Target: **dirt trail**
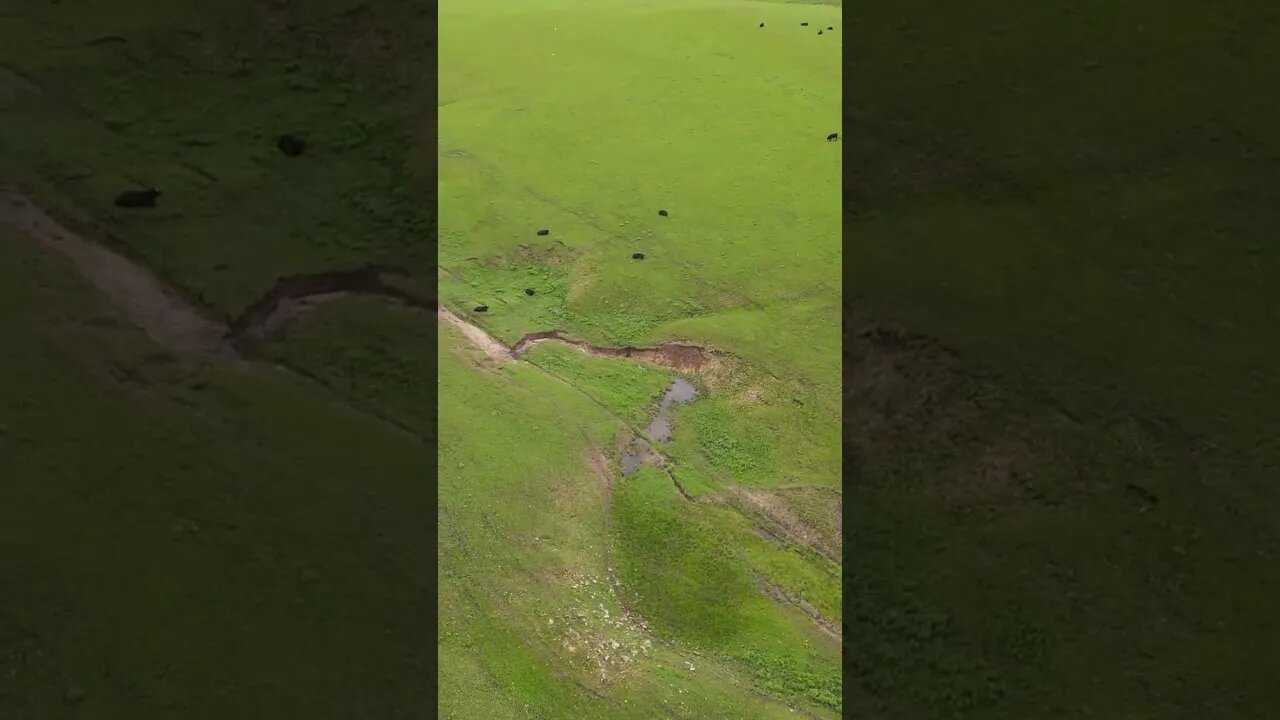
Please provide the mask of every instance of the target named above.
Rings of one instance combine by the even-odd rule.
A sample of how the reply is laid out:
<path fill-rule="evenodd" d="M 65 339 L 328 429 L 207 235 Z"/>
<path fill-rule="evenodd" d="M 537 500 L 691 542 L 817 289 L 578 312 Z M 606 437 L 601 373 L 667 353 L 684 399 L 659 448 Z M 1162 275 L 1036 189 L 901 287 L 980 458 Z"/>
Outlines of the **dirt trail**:
<path fill-rule="evenodd" d="M 223 329 L 215 322 L 203 316 L 165 286 L 149 272 L 125 258 L 101 246 L 83 239 L 60 225 L 22 196 L 7 188 L 0 188 L 0 223 L 34 239 L 72 261 L 82 275 L 96 287 L 133 322 L 163 347 L 179 353 L 229 356 L 234 354 L 225 339 Z"/>
<path fill-rule="evenodd" d="M 829 637 L 839 640 L 842 636 L 842 630 L 839 626 L 822 616 L 816 608 L 801 597 L 794 596 L 781 587 L 760 576 L 755 576 L 752 581 L 757 590 L 778 602 L 794 606 L 810 618 L 818 629 Z"/>
<path fill-rule="evenodd" d="M 490 358 L 499 362 L 511 362 L 515 360 L 513 353 L 499 341 L 480 328 L 460 318 L 442 305 L 438 305 L 437 314 L 438 318 L 458 328 L 468 340 L 481 350 Z"/>

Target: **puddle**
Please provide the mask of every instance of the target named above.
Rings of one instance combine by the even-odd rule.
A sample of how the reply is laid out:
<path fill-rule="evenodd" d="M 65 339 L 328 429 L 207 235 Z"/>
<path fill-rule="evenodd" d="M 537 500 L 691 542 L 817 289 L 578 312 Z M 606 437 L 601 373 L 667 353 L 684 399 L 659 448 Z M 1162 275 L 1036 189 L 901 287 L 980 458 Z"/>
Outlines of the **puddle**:
<path fill-rule="evenodd" d="M 661 400 L 658 411 L 645 432 L 649 439 L 637 437 L 628 445 L 621 458 L 624 478 L 630 476 L 651 456 L 656 454 L 649 440 L 660 443 L 669 440 L 671 427 L 671 416 L 674 406 L 694 401 L 698 395 L 696 388 L 690 383 L 682 378 L 677 378 L 668 389 Z"/>
<path fill-rule="evenodd" d="M 696 389 L 692 384 L 681 378 L 677 378 L 662 399 L 659 409 L 654 419 L 646 429 L 646 433 L 654 442 L 667 442 L 670 437 L 671 413 L 675 405 L 688 403 L 696 399 L 698 394 Z"/>

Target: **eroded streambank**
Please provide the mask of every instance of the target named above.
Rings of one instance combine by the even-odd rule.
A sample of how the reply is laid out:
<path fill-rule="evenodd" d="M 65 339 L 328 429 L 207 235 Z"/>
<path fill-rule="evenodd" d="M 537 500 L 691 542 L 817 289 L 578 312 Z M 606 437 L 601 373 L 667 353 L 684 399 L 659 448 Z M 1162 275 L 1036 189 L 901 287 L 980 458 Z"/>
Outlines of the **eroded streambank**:
<path fill-rule="evenodd" d="M 350 269 L 291 275 L 280 278 L 265 293 L 230 320 L 219 322 L 139 263 L 107 247 L 84 238 L 60 224 L 15 189 L 0 184 L 0 224 L 59 253 L 117 309 L 161 347 L 177 355 L 258 365 L 255 346 L 278 335 L 294 320 L 327 303 L 353 294 L 380 296 L 413 311 L 425 311 L 435 305 L 437 320 L 456 326 L 469 342 L 497 362 L 519 362 L 528 349 L 545 342 L 558 342 L 595 357 L 624 358 L 652 364 L 687 374 L 699 372 L 724 353 L 692 344 L 673 342 L 647 347 L 615 347 L 595 345 L 555 329 L 530 333 L 508 347 L 478 326 L 463 319 L 432 298 L 424 298 L 392 283 L 391 278 L 411 275 L 402 267 L 372 264 Z M 670 437 L 671 414 L 677 405 L 693 401 L 698 395 L 696 388 L 684 378 L 677 378 L 663 395 L 651 423 L 641 432 L 618 420 L 634 434 L 621 453 L 624 478 L 649 461 L 664 472 L 685 500 L 695 501 L 672 473 L 670 461 L 656 447 Z M 416 432 L 348 399 L 350 407 L 416 437 Z M 325 383 L 298 368 L 284 368 L 320 385 Z M 834 627 L 819 616 L 813 619 L 828 632 Z M 788 596 L 785 600 L 814 615 Z"/>

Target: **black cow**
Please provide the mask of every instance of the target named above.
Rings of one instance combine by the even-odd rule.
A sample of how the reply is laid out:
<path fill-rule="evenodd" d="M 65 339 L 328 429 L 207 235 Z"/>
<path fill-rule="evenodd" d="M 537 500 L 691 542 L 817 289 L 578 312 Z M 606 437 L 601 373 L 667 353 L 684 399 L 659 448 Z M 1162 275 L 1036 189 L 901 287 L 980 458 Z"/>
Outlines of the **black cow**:
<path fill-rule="evenodd" d="M 809 23 L 807 22 L 803 22 L 802 21 L 801 26 L 808 26 Z"/>
<path fill-rule="evenodd" d="M 300 155 L 305 151 L 306 145 L 305 141 L 293 135 L 286 134 L 280 136 L 277 141 L 277 147 L 282 153 L 288 157 L 296 157 Z"/>
<path fill-rule="evenodd" d="M 639 260 L 643 260 L 645 257 L 644 253 L 638 252 L 632 254 L 632 259 Z"/>
<path fill-rule="evenodd" d="M 826 29 L 829 31 L 832 31 L 833 29 L 833 27 L 832 26 L 828 26 Z"/>
<path fill-rule="evenodd" d="M 664 209 L 660 209 L 657 213 L 661 216 L 666 217 L 668 216 L 668 211 Z"/>
<path fill-rule="evenodd" d="M 486 305 L 479 305 L 474 308 L 474 312 L 481 313 L 487 312 L 490 308 Z"/>
<path fill-rule="evenodd" d="M 816 33 L 819 35 L 822 35 L 824 31 L 820 30 Z"/>
<path fill-rule="evenodd" d="M 536 234 L 539 236 L 545 236 L 549 235 L 549 229 L 539 229 Z"/>
<path fill-rule="evenodd" d="M 153 188 L 139 191 L 135 190 L 122 192 L 114 199 L 114 206 L 125 208 L 150 208 L 155 207 L 156 201 L 161 192 Z"/>
<path fill-rule="evenodd" d="M 763 23 L 760 23 L 759 27 L 763 28 L 764 26 L 765 28 L 765 23 L 761 22 Z"/>
<path fill-rule="evenodd" d="M 524 291 L 527 296 L 532 296 L 536 293 L 535 292 L 534 290 L 530 288 L 526 288 Z"/>
<path fill-rule="evenodd" d="M 834 141 L 839 138 L 838 137 L 838 133 L 830 133 L 826 138 L 827 141 Z"/>

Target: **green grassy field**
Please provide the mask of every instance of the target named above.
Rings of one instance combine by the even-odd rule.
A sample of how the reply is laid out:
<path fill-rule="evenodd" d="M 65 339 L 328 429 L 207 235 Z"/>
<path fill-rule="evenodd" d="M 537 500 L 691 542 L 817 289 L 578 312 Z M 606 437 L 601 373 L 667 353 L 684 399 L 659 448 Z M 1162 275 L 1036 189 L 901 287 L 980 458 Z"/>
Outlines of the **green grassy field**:
<path fill-rule="evenodd" d="M 4 335 L 0 414 L 0 716 L 10 718 L 427 716 L 433 696 L 425 677 L 434 663 L 421 639 L 430 636 L 430 527 L 420 520 L 431 508 L 431 489 L 420 482 L 422 465 L 432 461 L 428 449 L 283 372 L 241 371 L 187 362 L 163 352 L 103 302 L 64 259 L 38 249 L 29 239 L 4 230 L 0 235 L 0 322 Z"/>
<path fill-rule="evenodd" d="M 456 311 L 509 343 L 532 331 L 556 328 L 600 345 L 645 345 L 674 340 L 709 346 L 728 354 L 689 376 L 702 395 L 674 412 L 673 437 L 662 447 L 689 502 L 662 471 L 648 467 L 624 479 L 616 465 L 620 429 L 644 427 L 672 373 L 544 344 L 524 356 L 542 374 L 541 392 L 577 395 L 576 410 L 543 408 L 479 388 L 512 380 L 513 371 L 491 368 L 458 373 L 441 360 L 441 528 L 461 524 L 486 501 L 523 508 L 531 485 L 579 495 L 593 521 L 575 520 L 582 547 L 564 547 L 563 532 L 549 533 L 562 557 L 600 576 L 602 561 L 617 584 L 605 608 L 646 624 L 639 632 L 662 653 L 639 656 L 624 680 L 601 673 L 504 693 L 530 717 L 572 716 L 569 710 L 539 714 L 537 702 L 579 703 L 587 714 L 647 717 L 757 717 L 792 709 L 832 718 L 840 709 L 839 641 L 806 616 L 807 608 L 838 632 L 841 615 L 838 558 L 837 534 L 840 465 L 838 367 L 840 146 L 824 139 L 839 128 L 841 28 L 817 37 L 816 29 L 840 25 L 837 7 L 746 2 L 658 2 L 623 4 L 597 2 L 447 3 L 441 7 L 439 133 L 441 297 Z M 536 584 L 527 579 L 556 565 L 533 556 L 518 574 L 443 550 L 441 565 L 477 584 L 514 573 L 528 585 L 512 596 L 562 609 L 573 602 L 556 574 Z M 491 697 L 518 662 L 493 655 L 463 663 L 498 674 L 490 685 L 442 670 L 441 691 L 461 708 Z M 533 633 L 514 630 L 541 666 L 560 673 L 579 666 L 554 646 L 539 650 Z M 458 642 L 482 634 L 477 621 L 452 605 L 441 613 Z M 610 459 L 603 520 L 598 485 L 583 459 L 593 446 Z M 486 614 L 515 627 L 542 622 L 507 602 Z M 496 537 L 503 559 L 523 543 Z M 596 432 L 577 429 L 580 418 L 600 417 Z M 548 507 L 528 514 L 550 523 L 558 512 Z M 473 459 L 455 469 L 448 458 L 463 451 Z M 492 522 L 490 536 L 515 520 Z M 521 419 L 523 432 L 497 418 Z M 477 451 L 499 456 L 479 463 Z"/>
<path fill-rule="evenodd" d="M 673 372 L 542 345 L 518 365 L 493 364 L 424 314 L 363 297 L 328 302 L 257 349 L 266 362 L 225 366 L 183 356 L 165 360 L 127 321 L 75 323 L 74 341 L 42 341 L 43 319 L 106 311 L 106 302 L 52 258 L 46 275 L 23 271 L 29 238 L 5 239 L 11 347 L 45 348 L 43 356 L 13 354 L 5 369 L 4 441 L 20 438 L 7 495 L 6 595 L 0 715 L 22 717 L 429 717 L 429 461 L 417 439 L 438 436 L 439 717 L 836 717 L 839 713 L 839 642 L 822 630 L 840 627 L 838 544 L 838 146 L 823 139 L 838 128 L 840 29 L 821 38 L 798 22 L 839 25 L 838 8 L 767 3 L 473 4 L 442 8 L 438 109 L 421 74 L 435 63 L 435 27 L 417 2 L 234 2 L 201 8 L 137 0 L 126 3 L 13 3 L 0 24 L 0 174 L 67 226 L 138 261 L 214 318 L 232 318 L 282 276 L 386 261 L 410 270 L 406 287 L 428 288 L 438 258 L 443 299 L 464 316 L 478 302 L 495 306 L 480 325 L 504 340 L 553 326 L 602 345 L 683 340 L 713 345 L 729 355 L 693 378 L 703 397 L 677 411 L 667 454 L 690 503 L 652 467 L 623 482 L 617 462 L 622 427 L 644 425 Z M 142 183 L 164 192 L 155 211 L 113 209 L 114 194 Z M 307 139 L 307 153 L 286 159 L 273 146 L 285 131 Z M 439 191 L 440 257 L 430 202 Z"/>

